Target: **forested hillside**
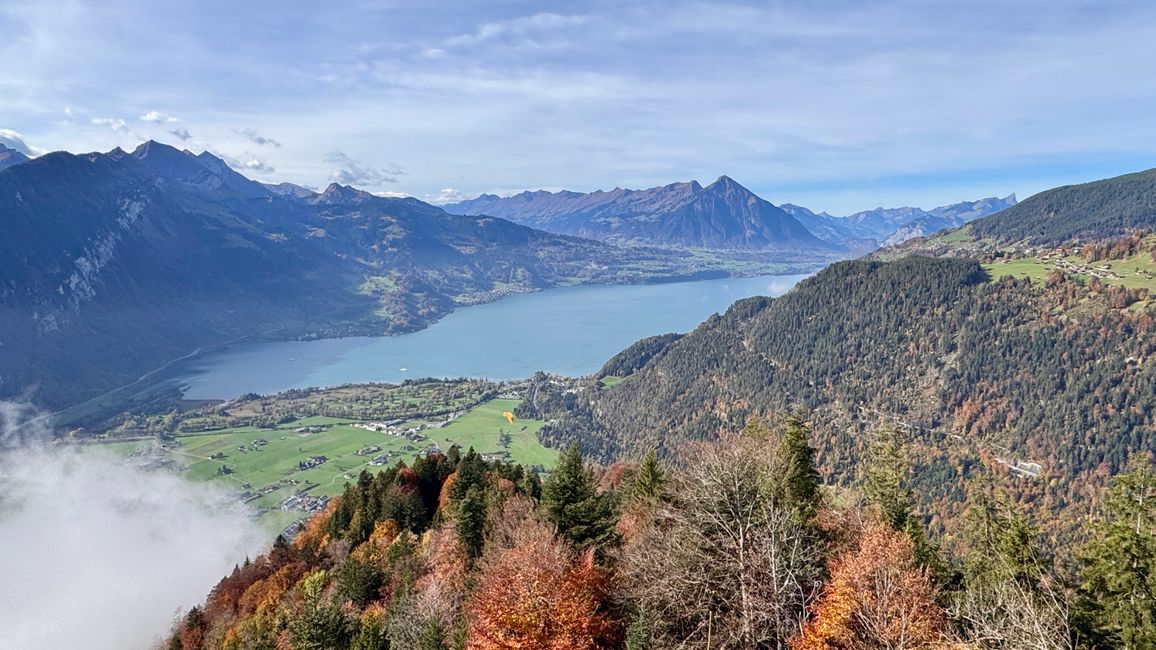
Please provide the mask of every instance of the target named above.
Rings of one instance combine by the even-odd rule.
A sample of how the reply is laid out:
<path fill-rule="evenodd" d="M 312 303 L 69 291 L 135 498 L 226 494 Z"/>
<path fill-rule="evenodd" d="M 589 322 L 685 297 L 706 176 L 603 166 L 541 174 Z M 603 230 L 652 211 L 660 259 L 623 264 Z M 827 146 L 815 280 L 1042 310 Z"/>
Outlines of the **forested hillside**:
<path fill-rule="evenodd" d="M 1088 241 L 1122 236 L 1135 229 L 1156 229 L 1156 169 L 1078 185 L 1066 186 L 1042 192 L 1004 211 L 974 222 L 967 229 L 978 239 L 993 238 L 1002 242 L 1023 242 L 1033 245 L 1055 245 L 1074 239 Z"/>
<path fill-rule="evenodd" d="M 976 261 L 961 259 L 906 258 L 892 263 L 857 261 L 836 264 L 805 281 L 784 297 L 744 299 L 667 347 L 627 379 L 608 389 L 575 391 L 570 408 L 550 414 L 559 419 L 542 432 L 547 445 L 578 444 L 598 458 L 640 457 L 651 450 L 670 456 L 690 441 L 711 439 L 740 428 L 752 416 L 799 410 L 810 413 L 821 470 L 827 481 L 850 485 L 860 472 L 868 431 L 882 423 L 902 424 L 913 446 L 917 478 L 933 530 L 950 531 L 960 520 L 968 480 L 977 472 L 996 467 L 1011 478 L 1008 489 L 1039 512 L 1067 513 L 1044 522 L 1049 532 L 1067 538 L 1098 486 L 1123 467 L 1132 452 L 1151 449 L 1156 415 L 1151 397 L 1156 393 L 1156 309 L 1143 290 L 1080 281 L 1057 273 L 1044 284 L 1011 278 L 992 280 Z"/>
<path fill-rule="evenodd" d="M 1111 487 L 1079 554 L 1082 570 L 1069 574 L 1058 568 L 1030 518 L 989 481 L 975 481 L 974 505 L 966 513 L 964 552 L 945 555 L 916 516 L 904 446 L 892 430 L 875 431 L 866 478 L 857 484 L 859 499 L 820 484 L 807 427 L 791 417 L 770 426 L 757 420 L 714 444 L 687 444 L 672 467 L 650 455 L 642 462 L 591 468 L 572 447 L 544 483 L 521 466 L 484 462 L 472 449 L 464 455 L 456 448 L 372 475 L 366 471 L 291 541 L 279 536 L 268 553 L 239 565 L 179 621 L 162 647 L 172 650 L 246 649 L 469 650 L 651 650 L 698 647 L 726 650 L 832 650 L 841 649 L 976 650 L 994 648 L 1143 650 L 1156 642 L 1149 577 L 1156 568 L 1156 474 L 1150 459 L 1139 458 Z"/>

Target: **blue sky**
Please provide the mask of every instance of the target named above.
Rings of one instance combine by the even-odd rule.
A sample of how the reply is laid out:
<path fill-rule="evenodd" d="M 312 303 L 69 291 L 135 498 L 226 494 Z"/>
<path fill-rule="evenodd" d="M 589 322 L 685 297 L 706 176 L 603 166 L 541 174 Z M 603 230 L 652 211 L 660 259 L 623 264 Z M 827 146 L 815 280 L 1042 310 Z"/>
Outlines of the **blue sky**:
<path fill-rule="evenodd" d="M 634 2 L 411 2 L 380 0 L 320 3 L 202 0 L 195 2 L 5 0 L 0 13 L 0 140 L 36 151 L 129 148 L 148 138 L 220 155 L 252 178 L 322 187 L 334 179 L 376 192 L 407 194 L 432 201 L 537 188 L 587 190 L 649 186 L 728 174 L 776 204 L 790 202 L 841 214 L 882 205 L 934 205 L 1016 191 L 1021 198 L 1048 187 L 1156 167 L 1156 2 L 1078 2 L 783 1 L 754 3 Z"/>

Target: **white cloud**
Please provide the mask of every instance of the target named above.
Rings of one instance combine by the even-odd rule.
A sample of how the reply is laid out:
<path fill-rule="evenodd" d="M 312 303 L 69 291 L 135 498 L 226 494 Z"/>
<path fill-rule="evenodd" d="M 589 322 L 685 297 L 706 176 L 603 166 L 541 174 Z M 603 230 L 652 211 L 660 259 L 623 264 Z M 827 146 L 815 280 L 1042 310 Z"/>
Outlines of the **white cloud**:
<path fill-rule="evenodd" d="M 225 495 L 173 475 L 132 469 L 110 456 L 57 448 L 3 452 L 0 461 L 0 539 L 4 539 L 4 552 L 0 554 L 0 575 L 4 575 L 4 588 L 0 590 L 0 620 L 5 620 L 5 643 L 14 648 L 145 648 L 165 633 L 178 610 L 199 603 L 211 587 L 240 559 L 259 552 L 266 537 L 242 513 L 228 510 Z M 60 612 L 67 612 L 67 624 L 61 624 Z"/>
<path fill-rule="evenodd" d="M 239 559 L 258 553 L 269 538 L 235 507 L 236 500 L 204 484 L 195 484 L 171 473 L 137 470 L 95 446 L 82 449 L 37 445 L 48 437 L 34 411 L 25 405 L 0 402 L 0 536 L 5 550 L 0 555 L 0 574 L 5 578 L 0 594 L 0 620 L 4 621 L 5 648 L 146 648 L 166 633 L 176 611 L 199 603 L 208 591 Z M 67 612 L 67 623 L 62 625 L 61 612 Z"/>
<path fill-rule="evenodd" d="M 335 150 L 326 156 L 326 162 L 337 166 L 328 177 L 333 182 L 344 185 L 377 186 L 387 183 L 398 183 L 398 176 L 405 173 L 394 164 L 384 168 L 378 168 L 370 166 L 354 159 L 342 152 Z"/>
<path fill-rule="evenodd" d="M 229 156 L 218 152 L 212 152 L 224 161 L 232 168 L 237 171 L 250 171 L 260 173 L 270 173 L 276 171 L 272 166 L 268 165 L 263 158 L 246 151 L 238 157 Z"/>
<path fill-rule="evenodd" d="M 126 121 L 122 119 L 109 117 L 95 117 L 90 120 L 91 125 L 100 125 L 109 127 L 113 131 L 117 133 L 136 137 L 136 135 L 127 125 Z"/>
<path fill-rule="evenodd" d="M 255 130 L 251 128 L 244 128 L 234 131 L 244 136 L 252 142 L 262 146 L 271 146 L 275 148 L 279 148 L 282 146 L 280 142 L 271 138 L 265 137 Z"/>
<path fill-rule="evenodd" d="M 409 198 L 412 196 L 404 192 L 388 191 L 380 191 L 376 192 L 373 192 L 374 195 L 384 198 Z"/>
<path fill-rule="evenodd" d="M 429 203 L 437 205 L 441 205 L 460 202 L 474 197 L 454 188 L 443 188 L 438 193 L 431 195 L 426 195 L 423 200 Z"/>
<path fill-rule="evenodd" d="M 180 121 L 178 118 L 153 110 L 139 117 L 141 121 L 158 124 L 173 123 Z"/>
<path fill-rule="evenodd" d="M 486 22 L 472 32 L 451 37 L 445 40 L 445 46 L 473 45 L 503 38 L 516 37 L 526 39 L 552 33 L 564 28 L 581 25 L 590 21 L 590 17 L 581 15 L 566 15 L 545 12 L 501 21 Z"/>
<path fill-rule="evenodd" d="M 10 129 L 0 128 L 0 144 L 31 157 L 37 156 L 43 154 L 43 150 L 28 145 L 20 133 Z"/>

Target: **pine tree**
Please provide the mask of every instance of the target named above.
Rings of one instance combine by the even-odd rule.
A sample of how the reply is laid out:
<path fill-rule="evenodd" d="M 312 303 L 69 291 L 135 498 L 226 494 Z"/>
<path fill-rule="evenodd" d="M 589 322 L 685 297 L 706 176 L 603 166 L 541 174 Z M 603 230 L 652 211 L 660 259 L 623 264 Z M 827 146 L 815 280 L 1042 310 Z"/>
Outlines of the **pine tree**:
<path fill-rule="evenodd" d="M 452 487 L 451 496 L 453 501 L 460 501 L 471 488 L 484 488 L 486 481 L 486 470 L 485 463 L 472 447 L 471 447 L 457 466 L 456 479 Z"/>
<path fill-rule="evenodd" d="M 635 492 L 640 496 L 648 498 L 659 498 L 663 493 L 666 481 L 665 472 L 660 464 L 653 449 L 647 455 L 640 467 L 635 482 Z"/>
<path fill-rule="evenodd" d="M 1136 650 L 1156 647 L 1156 473 L 1150 460 L 1134 459 L 1130 472 L 1116 476 L 1105 504 L 1105 518 L 1096 525 L 1094 538 L 1086 545 L 1081 554 L 1084 581 L 1077 604 L 1079 627 L 1082 633 L 1104 646 Z"/>
<path fill-rule="evenodd" d="M 910 468 L 898 432 L 891 428 L 884 428 L 878 432 L 870 450 L 864 489 L 867 499 L 879 509 L 882 520 L 896 530 L 905 530 L 913 507 L 913 499 L 906 480 Z"/>
<path fill-rule="evenodd" d="M 815 466 L 815 450 L 808 444 L 809 429 L 798 417 L 790 416 L 785 419 L 785 427 L 776 458 L 777 468 L 776 476 L 778 496 L 784 506 L 793 512 L 801 523 L 810 522 L 817 512 L 822 498 L 820 476 Z"/>
<path fill-rule="evenodd" d="M 481 556 L 484 547 L 487 512 L 485 495 L 481 488 L 475 486 L 470 488 L 458 503 L 455 530 L 471 561 L 475 560 Z"/>
<path fill-rule="evenodd" d="M 557 467 L 543 486 L 543 503 L 550 521 L 562 536 L 579 549 L 606 544 L 612 539 L 614 532 L 613 512 L 609 498 L 596 492 L 593 471 L 584 464 L 578 445 L 572 445 L 562 456 Z"/>

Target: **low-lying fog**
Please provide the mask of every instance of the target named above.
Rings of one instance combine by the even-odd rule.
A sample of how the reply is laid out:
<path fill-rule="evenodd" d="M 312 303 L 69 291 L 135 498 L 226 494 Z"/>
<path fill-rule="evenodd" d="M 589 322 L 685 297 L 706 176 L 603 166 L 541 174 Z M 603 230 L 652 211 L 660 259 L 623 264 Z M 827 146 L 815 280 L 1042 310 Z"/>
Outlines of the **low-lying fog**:
<path fill-rule="evenodd" d="M 95 449 L 78 450 L 45 445 L 46 435 L 36 424 L 34 410 L 22 405 L 0 402 L 0 622 L 5 648 L 37 650 L 48 648 L 146 649 L 168 631 L 176 613 L 200 602 L 212 586 L 246 556 L 255 556 L 270 537 L 240 513 L 228 510 L 229 502 L 216 490 L 169 474 L 138 471 Z"/>

